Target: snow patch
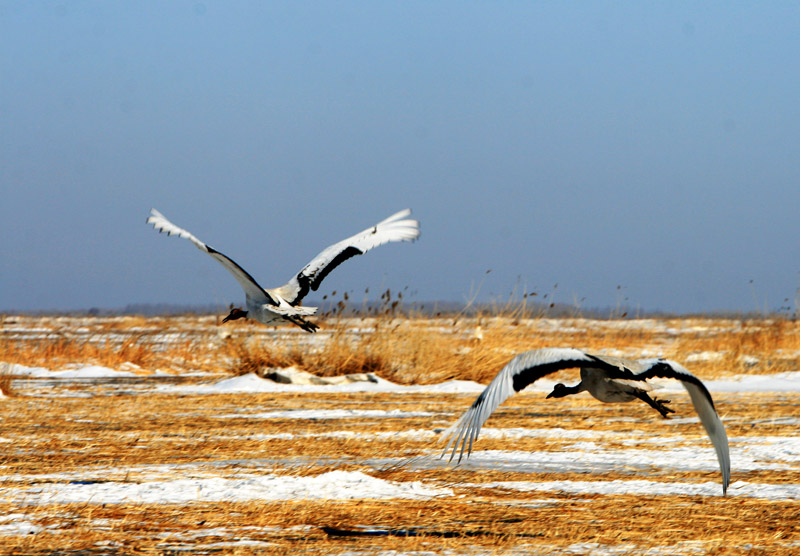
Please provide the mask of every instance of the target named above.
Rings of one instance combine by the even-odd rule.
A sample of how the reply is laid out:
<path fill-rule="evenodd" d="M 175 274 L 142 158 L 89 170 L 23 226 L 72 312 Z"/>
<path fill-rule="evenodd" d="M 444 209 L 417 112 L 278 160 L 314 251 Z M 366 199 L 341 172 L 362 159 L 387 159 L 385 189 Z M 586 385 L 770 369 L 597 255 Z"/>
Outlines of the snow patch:
<path fill-rule="evenodd" d="M 13 499 L 16 503 L 35 504 L 119 504 L 126 503 L 149 504 L 186 504 L 196 502 L 240 502 L 256 500 L 342 500 L 365 499 L 423 499 L 454 494 L 451 489 L 431 486 L 420 481 L 410 482 L 398 482 L 379 479 L 357 471 L 332 471 L 315 476 L 255 475 L 238 478 L 192 478 L 139 483 L 110 481 L 106 482 L 77 481 L 70 483 L 44 483 L 34 487 L 0 488 L 0 495 L 4 499 Z"/>
<path fill-rule="evenodd" d="M 27 520 L 28 516 L 21 513 L 12 513 L 0 517 L 0 536 L 22 536 L 39 533 L 44 528 Z"/>
<path fill-rule="evenodd" d="M 721 488 L 718 483 L 708 482 L 701 483 L 683 482 L 662 482 L 643 480 L 615 480 L 611 481 L 546 481 L 542 482 L 512 481 L 461 485 L 479 488 L 500 488 L 525 492 L 538 491 L 585 495 L 595 494 L 614 495 L 645 495 L 670 496 L 675 495 L 698 496 L 721 496 Z M 786 484 L 758 484 L 738 481 L 731 484 L 728 489 L 728 495 L 781 501 L 800 500 L 800 485 Z"/>
<path fill-rule="evenodd" d="M 281 383 L 262 378 L 253 372 L 243 375 L 211 383 L 195 385 L 160 385 L 156 389 L 160 391 L 187 394 L 220 394 L 243 393 L 269 393 L 292 392 L 313 393 L 392 392 L 396 393 L 409 392 L 474 393 L 480 392 L 486 387 L 476 382 L 455 380 L 433 385 L 414 385 L 408 386 L 400 385 L 371 374 L 371 380 L 336 384 L 293 384 Z"/>
<path fill-rule="evenodd" d="M 373 375 L 375 380 L 326 385 L 318 384 L 284 384 L 261 378 L 254 373 L 244 375 L 206 384 L 192 385 L 160 385 L 155 388 L 160 391 L 188 394 L 226 394 L 230 393 L 323 392 L 334 393 L 371 392 L 408 393 L 478 394 L 484 390 L 486 386 L 472 381 L 452 380 L 437 384 L 425 385 L 400 385 Z M 739 375 L 720 380 L 703 380 L 710 392 L 800 392 L 800 371 L 795 371 L 766 375 Z M 679 381 L 664 379 L 652 379 L 651 382 L 664 392 L 686 392 Z M 547 379 L 541 379 L 526 388 L 525 392 L 551 392 L 556 381 Z"/>
<path fill-rule="evenodd" d="M 312 409 L 312 410 L 292 409 L 288 410 L 249 414 L 243 413 L 219 415 L 217 418 L 239 418 L 262 419 L 304 419 L 308 420 L 343 419 L 348 419 L 364 417 L 369 418 L 405 418 L 435 415 L 430 412 L 407 412 L 400 410 L 359 410 L 337 409 Z"/>
<path fill-rule="evenodd" d="M 119 371 L 105 367 L 92 365 L 86 366 L 73 366 L 64 370 L 55 371 L 40 367 L 29 367 L 17 364 L 6 364 L 3 373 L 20 376 L 26 376 L 32 378 L 45 378 L 49 379 L 60 378 L 88 379 L 97 378 L 124 378 L 141 376 L 135 373 L 127 371 Z"/>

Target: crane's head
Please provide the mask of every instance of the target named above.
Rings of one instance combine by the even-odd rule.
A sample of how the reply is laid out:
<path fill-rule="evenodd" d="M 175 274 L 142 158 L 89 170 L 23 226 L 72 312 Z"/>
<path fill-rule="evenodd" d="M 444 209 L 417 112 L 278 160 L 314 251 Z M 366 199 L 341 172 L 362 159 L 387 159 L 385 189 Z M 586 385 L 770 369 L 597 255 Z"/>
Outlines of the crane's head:
<path fill-rule="evenodd" d="M 562 383 L 555 384 L 552 392 L 546 396 L 546 399 L 553 398 L 559 398 L 564 397 L 572 393 L 569 388 Z"/>
<path fill-rule="evenodd" d="M 228 316 L 227 316 L 221 321 L 224 323 L 232 320 L 236 320 L 242 318 L 247 318 L 248 311 L 242 309 L 237 307 L 232 307 Z"/>

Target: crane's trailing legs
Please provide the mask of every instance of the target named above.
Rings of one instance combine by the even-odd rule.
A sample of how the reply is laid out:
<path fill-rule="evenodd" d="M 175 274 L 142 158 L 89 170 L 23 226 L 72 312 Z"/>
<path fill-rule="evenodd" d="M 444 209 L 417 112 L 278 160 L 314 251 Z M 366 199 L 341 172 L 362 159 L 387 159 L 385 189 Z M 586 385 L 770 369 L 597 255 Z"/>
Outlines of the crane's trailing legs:
<path fill-rule="evenodd" d="M 654 397 L 651 398 L 645 391 L 639 391 L 632 394 L 643 401 L 660 413 L 663 418 L 668 418 L 668 413 L 674 413 L 676 411 L 666 406 L 666 404 L 670 403 L 670 400 L 660 400 Z"/>

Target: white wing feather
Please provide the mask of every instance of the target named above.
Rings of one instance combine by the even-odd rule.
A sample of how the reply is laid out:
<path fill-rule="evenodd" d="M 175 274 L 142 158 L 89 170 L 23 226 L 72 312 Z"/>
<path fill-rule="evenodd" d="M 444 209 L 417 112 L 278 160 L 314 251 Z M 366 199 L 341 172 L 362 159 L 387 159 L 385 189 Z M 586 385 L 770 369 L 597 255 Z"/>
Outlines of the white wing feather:
<path fill-rule="evenodd" d="M 314 307 L 298 305 L 294 306 L 289 304 L 287 301 L 282 298 L 277 296 L 272 296 L 277 298 L 278 304 L 277 306 L 269 305 L 264 306 L 266 309 L 280 315 L 295 316 L 309 316 L 313 315 L 318 311 L 318 307 Z"/>
<path fill-rule="evenodd" d="M 261 303 L 268 303 L 272 306 L 276 303 L 255 280 L 251 275 L 231 259 L 203 242 L 186 230 L 175 225 L 155 209 L 151 209 L 151 216 L 147 219 L 147 223 L 152 224 L 157 231 L 187 239 L 193 243 L 199 249 L 207 253 L 211 256 L 232 274 L 249 298 Z"/>
<path fill-rule="evenodd" d="M 188 239 L 204 252 L 208 252 L 208 246 L 188 231 L 173 224 L 162 214 L 160 212 L 153 208 L 146 222 L 153 225 L 154 227 L 159 233 L 164 232 L 168 235 L 176 235 L 180 237 Z"/>
<path fill-rule="evenodd" d="M 514 376 L 528 370 L 535 372 L 536 368 L 556 364 L 562 361 L 593 361 L 590 357 L 580 350 L 569 348 L 551 348 L 528 351 L 516 356 L 501 370 L 458 421 L 448 429 L 442 433 L 441 441 L 451 438 L 443 452 L 443 456 L 452 448 L 451 461 L 458 450 L 459 454 L 458 461 L 461 461 L 465 451 L 469 454 L 482 426 L 493 412 L 507 399 L 515 393 L 514 384 Z M 553 368 L 550 373 L 561 369 Z"/>

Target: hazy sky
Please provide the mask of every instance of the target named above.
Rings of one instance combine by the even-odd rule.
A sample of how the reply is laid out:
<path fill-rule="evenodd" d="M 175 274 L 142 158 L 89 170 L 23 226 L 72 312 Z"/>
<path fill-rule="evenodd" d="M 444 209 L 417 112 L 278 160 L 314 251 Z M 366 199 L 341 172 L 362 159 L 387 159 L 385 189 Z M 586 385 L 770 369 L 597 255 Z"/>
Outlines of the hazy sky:
<path fill-rule="evenodd" d="M 0 2 L 0 310 L 74 309 L 144 303 L 242 303 L 243 292 L 224 269 L 185 240 L 158 235 L 144 222 L 151 206 L 241 264 L 265 287 L 282 285 L 322 248 L 408 206 L 422 223 L 422 237 L 416 244 L 388 245 L 345 263 L 327 278 L 319 294 L 349 290 L 408 289 L 412 301 L 465 300 L 480 283 L 479 299 L 505 299 L 515 287 L 585 307 L 629 306 L 683 312 L 772 309 L 795 304 L 800 277 L 800 11 L 796 2 L 69 2 Z"/>

